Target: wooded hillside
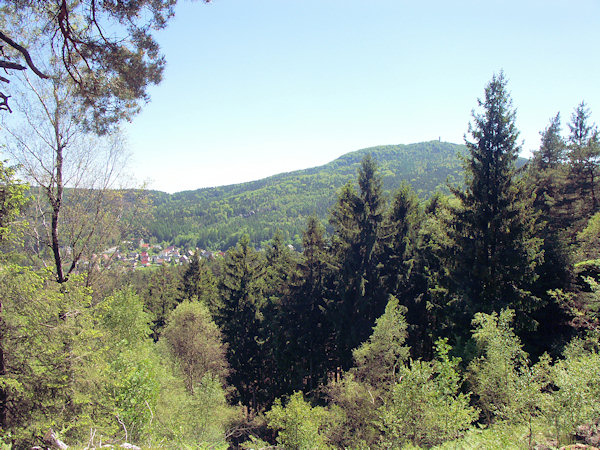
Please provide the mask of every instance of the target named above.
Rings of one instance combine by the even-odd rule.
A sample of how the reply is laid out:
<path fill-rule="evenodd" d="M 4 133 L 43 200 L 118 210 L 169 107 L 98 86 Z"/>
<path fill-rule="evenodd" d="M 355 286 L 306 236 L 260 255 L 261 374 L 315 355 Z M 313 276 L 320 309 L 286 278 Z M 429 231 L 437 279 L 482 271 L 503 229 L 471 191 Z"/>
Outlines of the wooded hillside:
<path fill-rule="evenodd" d="M 156 192 L 152 196 L 156 208 L 153 214 L 154 219 L 148 226 L 149 233 L 159 241 L 168 241 L 181 246 L 226 249 L 234 245 L 243 234 L 248 234 L 253 243 L 260 245 L 269 240 L 278 229 L 282 232 L 284 240 L 300 248 L 302 231 L 309 215 L 314 214 L 325 223 L 337 191 L 345 184 L 354 180 L 361 160 L 370 153 L 380 168 L 384 191 L 389 194 L 400 187 L 402 182 L 409 183 L 421 199 L 426 198 L 436 191 L 448 192 L 448 184 L 459 184 L 463 178 L 458 154 L 465 151 L 465 146 L 445 142 L 431 141 L 417 144 L 381 146 L 363 149 L 346 154 L 323 166 L 281 174 L 247 183 L 181 192 L 170 195 Z"/>

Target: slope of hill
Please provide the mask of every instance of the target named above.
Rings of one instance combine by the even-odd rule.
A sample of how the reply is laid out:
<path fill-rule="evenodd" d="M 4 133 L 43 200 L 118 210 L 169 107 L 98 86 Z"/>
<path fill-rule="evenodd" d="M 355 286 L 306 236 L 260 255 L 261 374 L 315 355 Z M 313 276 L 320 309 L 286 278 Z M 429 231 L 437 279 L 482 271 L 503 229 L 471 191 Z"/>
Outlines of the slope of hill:
<path fill-rule="evenodd" d="M 171 195 L 156 193 L 152 196 L 155 204 L 154 221 L 148 225 L 149 233 L 159 241 L 168 241 L 183 246 L 225 249 L 235 244 L 240 236 L 246 232 L 257 245 L 272 238 L 277 229 L 281 230 L 286 240 L 298 246 L 308 215 L 315 214 L 325 222 L 330 208 L 336 198 L 337 192 L 347 181 L 355 182 L 360 162 L 370 152 L 378 164 L 386 193 L 392 193 L 404 179 L 411 184 L 420 197 L 426 198 L 437 189 L 447 191 L 447 183 L 460 183 L 462 170 L 457 154 L 465 151 L 465 146 L 443 142 L 432 141 L 418 144 L 378 146 L 348 153 L 325 165 L 309 169 L 280 174 L 256 181 L 233 185 L 179 192 Z"/>

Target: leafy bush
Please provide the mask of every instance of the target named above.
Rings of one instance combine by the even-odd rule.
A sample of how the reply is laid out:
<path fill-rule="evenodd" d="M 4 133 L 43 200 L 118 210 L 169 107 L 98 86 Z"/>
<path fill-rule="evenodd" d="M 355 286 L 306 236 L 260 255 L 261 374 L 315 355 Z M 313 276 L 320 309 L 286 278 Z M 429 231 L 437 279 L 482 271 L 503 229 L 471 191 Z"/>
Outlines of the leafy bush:
<path fill-rule="evenodd" d="M 450 347 L 444 339 L 437 342 L 437 359 L 431 362 L 413 361 L 410 365 L 400 368 L 398 382 L 393 386 L 390 399 L 385 405 L 379 408 L 380 426 L 383 436 L 383 447 L 398 448 L 408 444 L 431 446 L 456 438 L 464 431 L 468 429 L 478 414 L 477 410 L 469 405 L 470 394 L 460 393 L 460 376 L 458 372 L 459 358 L 449 358 Z"/>
<path fill-rule="evenodd" d="M 285 448 L 294 450 L 307 449 L 322 449 L 328 447 L 323 436 L 322 431 L 326 421 L 327 413 L 325 409 L 321 407 L 312 407 L 309 403 L 305 401 L 302 392 L 295 392 L 289 399 L 284 408 L 280 398 L 276 400 L 271 410 L 266 413 L 266 417 L 270 427 L 279 431 L 277 442 Z"/>

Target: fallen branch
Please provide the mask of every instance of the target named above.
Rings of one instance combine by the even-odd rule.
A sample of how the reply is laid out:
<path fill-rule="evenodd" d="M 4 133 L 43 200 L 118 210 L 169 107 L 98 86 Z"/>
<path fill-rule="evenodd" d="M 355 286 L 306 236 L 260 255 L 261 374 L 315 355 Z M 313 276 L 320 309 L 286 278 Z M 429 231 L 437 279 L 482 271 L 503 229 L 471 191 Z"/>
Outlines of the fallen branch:
<path fill-rule="evenodd" d="M 58 438 L 55 432 L 51 429 L 50 428 L 43 438 L 44 442 L 50 445 L 51 447 L 56 448 L 63 450 L 69 448 L 67 444 L 66 444 L 60 440 Z"/>

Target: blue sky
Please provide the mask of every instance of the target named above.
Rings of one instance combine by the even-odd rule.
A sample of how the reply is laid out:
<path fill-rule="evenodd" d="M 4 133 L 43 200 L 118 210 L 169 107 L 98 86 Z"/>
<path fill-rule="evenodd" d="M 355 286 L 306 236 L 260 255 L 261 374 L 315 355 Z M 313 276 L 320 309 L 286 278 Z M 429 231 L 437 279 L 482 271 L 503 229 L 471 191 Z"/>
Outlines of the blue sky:
<path fill-rule="evenodd" d="M 405 144 L 436 139 L 462 144 L 471 113 L 491 76 L 503 68 L 511 91 L 525 153 L 539 146 L 539 132 L 546 127 L 550 118 L 560 111 L 564 130 L 575 105 L 585 99 L 596 122 L 600 116 L 600 1 L 514 0 L 427 1 L 371 0 L 214 0 L 209 4 L 180 0 L 174 20 L 157 35 L 168 63 L 162 84 L 151 88 L 151 101 L 125 129 L 133 156 L 133 170 L 139 180 L 148 180 L 150 188 L 171 192 L 248 181 L 279 173 L 323 164 L 355 149 L 384 144 Z"/>

